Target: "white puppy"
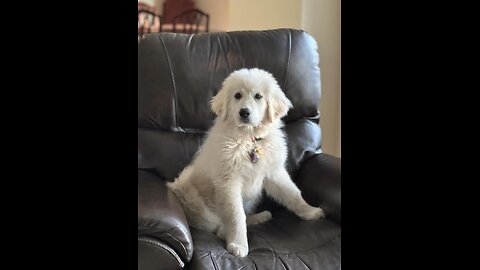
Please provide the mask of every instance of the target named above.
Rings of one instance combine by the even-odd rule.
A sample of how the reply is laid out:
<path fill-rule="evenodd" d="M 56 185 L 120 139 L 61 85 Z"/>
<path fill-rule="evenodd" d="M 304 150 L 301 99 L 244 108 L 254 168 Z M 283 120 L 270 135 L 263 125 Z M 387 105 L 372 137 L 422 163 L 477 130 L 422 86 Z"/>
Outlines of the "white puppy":
<path fill-rule="evenodd" d="M 261 223 L 269 220 L 272 216 L 269 211 L 253 214 L 254 208 L 260 197 L 264 188 L 267 194 L 305 220 L 317 219 L 324 216 L 323 210 L 309 205 L 303 199 L 300 191 L 292 181 L 285 168 L 287 156 L 287 147 L 285 137 L 281 129 L 283 125 L 280 119 L 287 114 L 292 105 L 281 90 L 273 76 L 267 72 L 256 68 L 236 70 L 223 83 L 222 88 L 212 100 L 211 107 L 217 116 L 215 123 L 209 132 L 205 142 L 190 165 L 186 167 L 175 181 L 167 184 L 180 200 L 185 211 L 190 226 L 213 232 L 226 241 L 228 251 L 236 256 L 244 256 L 248 255 L 247 225 Z"/>

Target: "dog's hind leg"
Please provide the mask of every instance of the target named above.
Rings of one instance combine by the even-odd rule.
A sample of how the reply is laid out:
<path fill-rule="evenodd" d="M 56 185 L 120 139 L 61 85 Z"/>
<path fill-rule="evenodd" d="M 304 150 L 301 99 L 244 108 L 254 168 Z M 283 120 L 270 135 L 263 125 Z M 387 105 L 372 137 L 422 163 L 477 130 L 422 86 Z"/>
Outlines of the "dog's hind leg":
<path fill-rule="evenodd" d="M 320 218 L 325 216 L 325 215 L 322 209 L 318 207 L 313 207 L 306 203 L 302 196 L 301 197 L 301 192 L 291 179 L 288 173 L 285 169 L 283 169 L 273 173 L 264 183 L 265 190 L 268 195 L 303 219 L 308 220 L 312 220 Z"/>
<path fill-rule="evenodd" d="M 262 211 L 262 212 L 246 216 L 246 220 L 247 226 L 250 225 L 260 224 L 269 221 L 272 217 L 272 215 L 270 211 Z M 220 226 L 217 231 L 216 234 L 220 239 L 225 240 L 225 228 L 224 226 Z"/>
<path fill-rule="evenodd" d="M 190 226 L 208 231 L 213 233 L 217 232 L 220 224 L 220 220 L 218 216 L 208 207 L 196 188 L 189 183 L 185 183 L 181 181 L 177 181 L 168 184 L 173 193 L 174 193 L 181 203 L 186 215 L 188 221 Z"/>
<path fill-rule="evenodd" d="M 247 225 L 253 225 L 263 223 L 269 221 L 272 217 L 272 215 L 270 211 L 262 211 L 262 212 L 254 214 L 247 216 L 247 217 L 246 221 Z"/>

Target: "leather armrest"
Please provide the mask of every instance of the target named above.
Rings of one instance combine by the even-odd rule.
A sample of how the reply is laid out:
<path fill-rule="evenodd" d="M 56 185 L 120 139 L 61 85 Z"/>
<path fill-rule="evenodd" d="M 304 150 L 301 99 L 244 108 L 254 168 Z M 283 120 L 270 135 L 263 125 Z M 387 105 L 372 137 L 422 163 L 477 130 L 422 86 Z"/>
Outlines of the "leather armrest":
<path fill-rule="evenodd" d="M 302 192 L 302 195 L 307 202 L 313 206 L 319 206 L 324 210 L 327 217 L 341 224 L 341 159 L 332 156 L 327 154 L 317 154 L 304 162 L 298 174 L 296 184 Z"/>
<path fill-rule="evenodd" d="M 165 186 L 166 182 L 154 174 L 143 170 L 138 170 L 138 234 L 139 238 L 145 236 L 157 239 L 166 244 L 177 253 L 184 262 L 188 262 L 192 259 L 193 248 L 192 239 L 188 224 L 183 210 L 180 203 L 172 192 Z"/>

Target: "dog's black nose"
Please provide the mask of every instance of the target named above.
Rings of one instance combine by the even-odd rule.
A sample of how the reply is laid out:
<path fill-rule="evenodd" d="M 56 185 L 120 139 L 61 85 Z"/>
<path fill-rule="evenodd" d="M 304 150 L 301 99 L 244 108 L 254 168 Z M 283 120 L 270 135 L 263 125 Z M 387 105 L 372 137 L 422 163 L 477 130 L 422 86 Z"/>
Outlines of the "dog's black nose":
<path fill-rule="evenodd" d="M 243 109 L 240 109 L 239 113 L 241 117 L 241 118 L 246 119 L 249 117 L 250 113 L 249 109 L 245 108 L 241 108 Z"/>

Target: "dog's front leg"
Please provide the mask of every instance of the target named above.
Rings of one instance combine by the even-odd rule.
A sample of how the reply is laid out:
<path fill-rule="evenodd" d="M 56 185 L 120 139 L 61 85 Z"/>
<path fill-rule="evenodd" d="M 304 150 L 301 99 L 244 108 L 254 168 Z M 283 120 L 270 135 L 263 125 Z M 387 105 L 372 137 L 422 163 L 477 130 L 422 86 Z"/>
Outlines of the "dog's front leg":
<path fill-rule="evenodd" d="M 311 220 L 320 218 L 325 216 L 325 215 L 322 209 L 317 207 L 313 207 L 306 203 L 302 196 L 300 191 L 296 185 L 293 182 L 285 169 L 281 169 L 277 170 L 273 170 L 274 172 L 265 180 L 264 185 L 266 193 L 270 196 L 293 212 L 297 215 L 303 219 L 307 220 Z"/>
<path fill-rule="evenodd" d="M 227 250 L 235 256 L 245 257 L 248 253 L 247 229 L 246 224 L 246 215 L 243 206 L 243 202 L 241 192 L 241 181 L 238 179 L 224 179 L 229 182 L 222 188 L 218 188 L 216 196 L 219 207 L 219 210 L 223 225 L 223 231 L 227 245 Z"/>

